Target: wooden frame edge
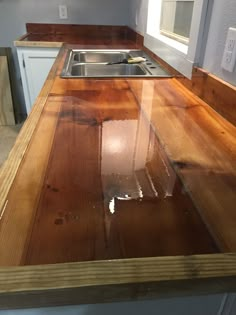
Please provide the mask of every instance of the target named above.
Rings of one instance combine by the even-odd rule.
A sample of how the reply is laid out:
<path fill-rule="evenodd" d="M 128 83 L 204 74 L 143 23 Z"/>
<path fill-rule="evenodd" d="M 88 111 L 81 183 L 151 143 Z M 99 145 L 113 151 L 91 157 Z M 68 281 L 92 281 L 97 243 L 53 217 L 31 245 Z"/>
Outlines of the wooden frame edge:
<path fill-rule="evenodd" d="M 4 210 L 7 200 L 7 196 L 16 175 L 19 167 L 27 149 L 30 142 L 32 136 L 39 120 L 44 106 L 46 102 L 55 78 L 58 66 L 61 58 L 57 58 L 55 62 L 39 95 L 36 100 L 31 112 L 23 126 L 9 155 L 7 159 L 0 169 L 0 215 Z M 63 53 L 63 49 L 60 49 L 59 55 Z"/>
<path fill-rule="evenodd" d="M 161 297 L 168 297 L 198 294 L 208 294 L 236 291 L 236 252 L 226 254 L 217 254 L 186 256 L 178 256 L 114 260 L 81 262 L 47 265 L 12 267 L 0 268 L 0 309 L 67 305 L 73 304 L 96 303 L 156 298 Z"/>
<path fill-rule="evenodd" d="M 32 41 L 16 40 L 18 41 L 14 41 L 14 46 L 17 47 L 35 47 L 56 48 L 60 48 L 63 44 L 63 42 L 56 42 L 36 41 Z"/>

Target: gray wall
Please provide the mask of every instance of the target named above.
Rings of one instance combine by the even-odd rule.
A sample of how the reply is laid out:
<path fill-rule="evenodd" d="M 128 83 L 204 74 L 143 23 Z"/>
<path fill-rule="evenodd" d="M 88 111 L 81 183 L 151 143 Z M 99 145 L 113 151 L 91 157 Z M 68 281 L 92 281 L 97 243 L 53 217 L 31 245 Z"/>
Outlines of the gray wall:
<path fill-rule="evenodd" d="M 0 0 L 0 46 L 11 46 L 13 41 L 14 40 L 25 33 L 25 22 L 54 23 L 95 24 L 116 25 L 127 25 L 129 20 L 129 1 L 123 0 L 63 0 Z M 68 7 L 68 19 L 64 20 L 59 19 L 58 14 L 58 4 L 66 4 Z"/>
<path fill-rule="evenodd" d="M 223 54 L 225 42 L 227 35 L 227 31 L 229 27 L 236 27 L 236 0 L 210 0 L 213 2 L 212 11 L 210 22 L 209 31 L 206 44 L 206 48 L 204 52 L 203 50 L 204 55 L 200 58 L 204 61 L 200 65 L 205 69 L 226 81 L 236 86 L 236 66 L 233 73 L 229 73 L 221 68 L 221 61 Z M 146 30 L 148 0 L 130 0 L 131 2 L 130 26 L 137 31 L 142 34 L 144 34 Z"/>
<path fill-rule="evenodd" d="M 143 35 L 145 34 L 147 22 L 148 6 L 148 1 L 146 0 L 130 0 L 130 17 L 129 26 L 138 32 Z"/>
<path fill-rule="evenodd" d="M 226 81 L 230 82 L 231 84 L 236 85 L 236 66 L 233 73 L 226 71 L 221 68 L 221 62 L 223 54 L 225 42 L 227 36 L 227 32 L 229 27 L 236 27 L 236 0 L 215 0 L 214 2 L 211 21 L 209 31 L 207 43 L 206 50 L 203 63 L 203 67 L 210 72 L 221 78 Z"/>

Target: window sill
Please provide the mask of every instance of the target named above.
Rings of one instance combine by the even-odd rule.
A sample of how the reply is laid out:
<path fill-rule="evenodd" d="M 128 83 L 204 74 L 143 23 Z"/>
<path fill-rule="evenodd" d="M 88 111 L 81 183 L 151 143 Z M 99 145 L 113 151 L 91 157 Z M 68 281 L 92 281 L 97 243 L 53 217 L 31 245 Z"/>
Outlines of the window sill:
<path fill-rule="evenodd" d="M 159 34 L 156 36 L 157 40 L 158 40 L 177 50 L 182 53 L 186 55 L 187 55 L 188 50 L 188 46 L 175 40 L 168 37 L 164 35 L 160 34 Z"/>
<path fill-rule="evenodd" d="M 182 43 L 176 41 L 163 35 L 159 34 L 155 37 L 151 35 L 146 33 L 144 37 L 144 45 L 154 53 L 166 62 L 171 66 L 188 78 L 191 78 L 192 74 L 193 62 L 188 59 L 188 46 Z"/>

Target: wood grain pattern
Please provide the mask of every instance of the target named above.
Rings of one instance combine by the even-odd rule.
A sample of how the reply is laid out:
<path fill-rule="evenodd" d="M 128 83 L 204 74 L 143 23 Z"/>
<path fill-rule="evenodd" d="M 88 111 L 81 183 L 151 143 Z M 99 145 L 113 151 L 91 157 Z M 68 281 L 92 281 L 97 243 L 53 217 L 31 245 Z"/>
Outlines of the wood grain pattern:
<path fill-rule="evenodd" d="M 236 87 L 224 81 L 212 74 L 208 72 L 203 69 L 195 67 L 192 72 L 192 76 L 191 80 L 185 77 L 152 52 L 144 46 L 142 48 L 155 60 L 156 60 L 165 68 L 176 77 L 177 80 L 192 92 L 200 98 L 215 110 L 227 120 L 236 126 L 236 105 Z"/>
<path fill-rule="evenodd" d="M 126 26 L 89 25 L 48 24 L 27 23 L 26 25 L 28 33 L 14 42 L 14 46 L 33 47 L 60 47 L 64 43 L 70 44 L 95 45 L 101 44 L 101 38 L 106 46 L 111 45 L 115 48 L 114 44 L 117 43 L 117 48 L 128 48 L 131 44 L 133 48 L 140 48 L 143 44 L 143 36 L 135 32 L 130 28 Z"/>
<path fill-rule="evenodd" d="M 129 28 L 128 31 L 129 37 L 134 41 L 155 60 L 156 60 L 165 68 L 177 78 L 182 84 L 199 97 L 209 105 L 226 119 L 234 125 L 236 125 L 236 88 L 231 84 L 221 79 L 205 70 L 201 68 L 195 67 L 193 69 L 192 76 L 191 80 L 187 78 L 182 75 L 168 64 L 143 45 L 144 37 L 133 30 L 134 29 Z"/>
<path fill-rule="evenodd" d="M 48 34 L 44 35 L 43 40 L 41 35 L 35 34 L 28 36 L 27 40 L 21 41 L 15 41 L 15 46 L 24 47 L 60 47 L 64 42 L 69 43 L 67 48 L 70 44 L 72 48 L 83 49 L 105 49 L 110 46 L 114 49 L 125 49 L 129 48 L 132 49 L 139 48 L 138 44 L 129 39 L 121 40 L 117 38 L 113 38 L 113 37 L 102 40 L 98 38 L 80 37 L 80 36 L 64 34 L 66 35 L 57 35 L 59 34 L 52 35 Z"/>
<path fill-rule="evenodd" d="M 126 39 L 127 35 L 127 26 L 101 25 L 86 25 L 80 24 L 82 25 L 68 24 L 53 24 L 31 23 L 26 23 L 26 29 L 28 33 L 37 34 L 71 34 L 85 38 L 86 37 L 103 39 L 107 37 L 116 37 L 122 40 Z"/>
<path fill-rule="evenodd" d="M 63 39 L 62 41 L 58 41 L 57 42 L 58 38 L 54 38 L 48 37 L 48 41 L 44 40 L 42 40 L 41 36 L 36 36 L 34 37 L 30 36 L 25 40 L 15 40 L 14 42 L 14 46 L 19 47 L 35 47 L 56 48 L 58 47 L 59 49 L 63 44 Z M 60 40 L 62 39 L 60 38 L 59 38 Z"/>
<path fill-rule="evenodd" d="M 83 104 L 85 110 L 80 117 L 79 129 L 85 131 L 87 126 L 89 131 L 92 126 L 97 130 L 93 137 L 88 135 L 97 151 L 101 152 L 97 141 L 101 121 L 107 127 L 112 120 L 135 120 L 137 116 L 137 104 L 141 109 L 139 116 L 139 126 L 149 121 L 154 138 L 158 140 L 160 155 L 147 164 L 147 168 L 159 193 L 162 197 L 165 191 L 172 192 L 175 181 L 167 181 L 167 174 L 176 174 L 184 188 L 196 205 L 203 220 L 223 251 L 235 250 L 235 217 L 233 209 L 235 202 L 234 190 L 235 184 L 235 128 L 176 80 L 63 80 L 58 77 L 65 55 L 63 49 L 53 69 L 31 114 L 27 121 L 17 144 L 14 148 L 4 170 L 0 173 L 0 209 L 4 209 L 5 203 L 8 199 L 7 209 L 12 200 L 7 198 L 10 188 L 14 189 L 13 181 L 21 163 L 22 169 L 24 162 L 30 156 L 31 146 L 30 140 L 33 135 L 36 139 L 40 129 L 39 120 L 47 105 L 55 108 L 59 103 L 71 106 L 73 102 Z M 236 268 L 235 253 L 191 256 L 152 257 L 148 258 L 92 261 L 49 265 L 0 268 L 0 308 L 6 308 L 99 302 L 189 294 L 216 293 L 236 290 Z M 36 208 L 40 205 L 38 192 L 43 188 L 53 191 L 54 185 L 47 187 L 43 186 L 42 181 L 46 167 L 39 160 L 37 172 L 32 177 L 37 179 L 32 189 L 36 191 L 34 205 L 31 218 L 27 215 L 27 221 L 33 223 Z M 30 258 L 27 254 L 33 232 L 28 230 L 24 249 L 20 244 L 20 263 Z M 113 47 L 110 40 L 97 40 L 95 44 L 85 40 L 88 46 L 102 48 L 117 47 L 119 41 L 115 41 Z M 142 169 L 137 168 L 137 178 L 143 182 L 146 195 L 153 193 L 153 186 L 149 185 Z M 130 137 L 135 134 L 137 139 L 149 138 L 143 127 L 135 133 L 126 132 Z M 98 119 L 88 125 L 80 123 L 86 120 L 96 107 Z M 103 174 L 101 187 L 107 186 L 113 178 Z M 137 152 L 144 152 L 143 141 L 136 140 L 135 147 Z M 108 106 L 112 114 L 108 120 L 104 120 L 105 116 L 101 113 Z M 147 157 L 150 159 L 155 151 L 150 140 Z M 124 213 L 119 212 L 120 222 L 124 222 Z M 71 110 L 62 118 L 68 120 L 71 115 Z M 155 177 L 157 168 L 161 169 L 158 180 Z M 114 129 L 119 133 L 123 128 L 116 125 Z M 51 220 L 52 214 L 47 213 L 46 222 Z M 142 160 L 138 158 L 134 165 L 139 166 Z M 118 161 L 108 155 L 106 160 Z M 133 160 L 126 157 L 124 165 Z M 56 173 L 52 173 L 52 180 L 56 179 Z M 45 161 L 52 158 L 45 154 Z M 51 117 L 55 123 L 55 113 Z M 127 187 L 127 183 L 122 183 L 122 187 Z M 26 230 L 21 219 L 21 227 Z M 54 133 L 52 128 L 49 137 Z M 126 44 L 122 40 L 119 45 Z M 47 131 L 43 135 L 47 139 Z M 107 134 L 111 134 L 108 127 Z M 90 106 L 92 111 L 87 110 Z M 63 130 L 67 130 L 64 125 Z M 120 204 L 124 203 L 121 199 Z"/>
<path fill-rule="evenodd" d="M 158 163 L 154 163 L 161 149 L 147 120 L 142 116 L 127 82 L 123 80 L 80 80 L 79 86 L 77 80 L 65 80 L 57 78 L 46 103 L 36 130 L 8 197 L 8 202 L 0 228 L 0 250 L 3 254 L 0 259 L 1 265 L 37 264 L 133 257 L 158 256 L 218 252 L 189 198 L 180 191 L 184 190 L 172 170 L 173 181 L 170 177 L 171 165 L 168 166 L 168 172 L 160 177 L 168 162 L 162 163 L 164 151 Z M 114 139 L 110 135 L 128 143 L 133 149 L 118 152 L 111 156 L 105 147 Z M 135 153 L 134 163 L 138 165 L 133 167 L 131 162 L 129 167 L 121 165 Z M 109 205 L 114 198 L 116 214 L 110 212 Z M 21 231 L 21 239 L 13 232 L 16 224 Z M 59 116 L 53 143 L 51 139 L 54 133 L 57 117 L 56 112 Z M 139 148 L 130 143 L 131 140 L 139 142 Z M 137 182 L 143 192 L 141 197 L 138 192 Z M 127 193 L 131 196 L 131 200 L 123 198 Z M 151 166 L 147 175 L 147 162 Z M 117 162 L 111 165 L 110 158 Z M 17 248 L 13 253 L 9 248 Z M 24 220 L 20 219 L 24 211 Z M 127 135 L 134 134 L 133 138 Z M 43 148 L 38 152 L 37 148 Z M 50 150 L 51 155 L 48 163 Z"/>
<path fill-rule="evenodd" d="M 0 208 L 1 214 L 5 207 L 7 200 L 7 196 L 13 182 L 15 178 L 17 171 L 26 151 L 31 138 L 34 131 L 36 127 L 42 111 L 44 105 L 47 99 L 48 94 L 54 81 L 54 78 L 60 58 L 55 63 L 50 72 L 46 82 L 39 96 L 36 101 L 35 105 L 32 110 L 32 114 L 28 118 L 26 122 L 22 128 L 18 136 L 15 144 L 9 155 L 8 159 L 0 170 Z M 64 54 L 62 52 L 58 54 Z"/>
<path fill-rule="evenodd" d="M 85 48 L 88 45 L 98 44 L 102 36 L 105 41 L 107 46 L 113 44 L 117 41 L 117 48 L 126 48 L 131 45 L 134 48 L 140 48 L 147 52 L 150 56 L 156 60 L 170 72 L 177 77 L 180 82 L 214 109 L 234 125 L 236 124 L 236 112 L 235 107 L 236 91 L 235 87 L 228 83 L 200 68 L 194 68 L 191 81 L 174 69 L 143 45 L 144 37 L 129 27 L 125 26 L 109 26 L 83 25 L 47 24 L 27 23 L 27 31 L 30 33 L 14 42 L 16 46 L 21 46 L 56 47 L 60 47 L 62 42 L 74 44 L 82 44 L 81 48 Z M 121 38 L 126 40 L 126 45 L 119 47 L 119 41 Z M 92 37 L 88 38 L 88 34 L 92 33 Z M 105 48 L 103 47 L 97 46 L 97 48 Z"/>
<path fill-rule="evenodd" d="M 120 80 L 111 86 L 107 81 L 100 81 L 90 80 L 89 89 L 85 90 L 83 85 L 76 90 L 67 89 L 65 100 L 62 104 L 48 168 L 42 189 L 41 198 L 38 208 L 24 264 L 34 264 L 57 263 L 61 262 L 154 256 L 184 255 L 191 254 L 217 252 L 217 249 L 188 197 L 181 192 L 183 188 L 178 180 L 174 176 L 174 183 L 171 191 L 163 191 L 159 175 L 165 165 L 154 165 L 153 161 L 159 153 L 160 148 L 153 132 L 149 132 L 150 126 L 141 116 L 134 97 L 126 84 Z M 129 144 L 130 150 L 121 149 L 117 152 L 111 153 L 107 147 L 111 141 L 115 141 L 119 137 L 119 142 Z M 146 164 L 148 151 L 150 156 L 148 161 L 152 166 L 149 178 L 146 172 Z M 126 159 L 132 159 L 138 167 L 122 165 Z M 133 145 L 132 141 L 139 141 L 142 148 L 139 152 Z M 114 208 L 110 207 L 110 201 L 114 199 Z M 130 137 L 134 132 L 138 132 L 139 136 Z M 138 193 L 137 182 L 140 188 L 142 195 Z M 152 142 L 152 149 L 148 148 Z M 128 194 L 129 198 L 124 197 Z"/>
<path fill-rule="evenodd" d="M 49 306 L 88 303 L 93 303 L 143 299 L 151 298 L 198 294 L 205 294 L 235 291 L 236 287 L 236 258 L 235 254 L 219 254 L 213 255 L 163 257 L 87 262 L 38 266 L 17 267 L 5 268 L 0 268 L 0 309 L 9 308 Z"/>
<path fill-rule="evenodd" d="M 132 29 L 133 28 L 127 27 L 127 37 L 138 45 L 138 47 L 143 47 L 144 39 L 143 35 L 140 34 Z"/>
<path fill-rule="evenodd" d="M 33 134 L 27 149 L 28 153 L 26 157 L 22 161 L 19 169 L 7 198 L 7 203 L 2 214 L 0 222 L 0 264 L 4 266 L 19 265 L 24 261 L 24 250 L 27 245 L 27 240 L 31 230 L 35 215 L 34 208 L 35 203 L 37 203 L 39 198 L 46 169 L 50 150 L 54 135 L 57 118 L 61 103 L 49 99 L 45 105 L 45 109 L 41 115 L 36 134 Z M 16 234 L 16 227 L 19 232 Z M 43 136 L 47 134 L 46 138 Z"/>
<path fill-rule="evenodd" d="M 14 113 L 13 108 L 12 98 L 10 84 L 8 68 L 7 57 L 5 56 L 0 56 L 0 125 L 14 125 L 15 123 Z"/>
<path fill-rule="evenodd" d="M 196 68 L 193 71 L 193 75 L 191 81 L 183 77 L 178 79 L 181 83 L 202 99 L 226 119 L 233 124 L 236 125 L 236 87 L 207 72 L 204 69 Z"/>
<path fill-rule="evenodd" d="M 223 251 L 235 251 L 236 247 L 235 230 L 236 223 L 235 208 L 236 197 L 235 193 L 236 181 L 236 170 L 235 166 L 236 156 L 236 128 L 225 120 L 202 101 L 187 90 L 176 80 L 168 81 L 165 80 L 152 82 L 148 85 L 144 85 L 142 81 L 130 81 L 130 85 L 138 100 L 141 108 L 146 112 L 145 105 L 149 99 L 149 92 L 152 96 L 152 109 L 151 116 L 148 114 L 155 131 L 171 162 L 202 216 L 205 222 Z"/>

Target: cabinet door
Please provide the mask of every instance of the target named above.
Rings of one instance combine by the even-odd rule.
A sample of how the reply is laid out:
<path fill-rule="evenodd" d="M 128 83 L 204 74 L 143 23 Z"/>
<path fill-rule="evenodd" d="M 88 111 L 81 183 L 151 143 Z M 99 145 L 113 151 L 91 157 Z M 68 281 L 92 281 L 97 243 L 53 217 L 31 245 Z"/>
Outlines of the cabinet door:
<path fill-rule="evenodd" d="M 46 49 L 43 51 L 29 51 L 23 52 L 23 57 L 25 70 L 26 84 L 27 82 L 29 100 L 30 104 L 30 108 L 26 108 L 28 113 L 38 95 L 41 90 L 50 70 L 55 60 L 58 53 L 58 50 L 51 51 Z"/>

